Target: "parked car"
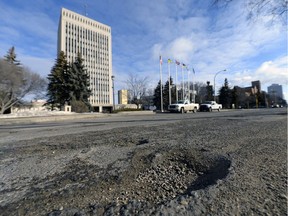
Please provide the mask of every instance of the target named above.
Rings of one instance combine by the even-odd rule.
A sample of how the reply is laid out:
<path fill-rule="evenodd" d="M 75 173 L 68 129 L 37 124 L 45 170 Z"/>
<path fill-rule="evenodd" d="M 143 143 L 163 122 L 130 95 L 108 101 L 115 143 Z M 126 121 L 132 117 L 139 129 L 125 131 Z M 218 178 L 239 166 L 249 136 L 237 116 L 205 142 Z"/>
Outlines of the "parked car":
<path fill-rule="evenodd" d="M 191 111 L 195 113 L 199 108 L 199 104 L 195 103 L 190 103 L 190 101 L 188 100 L 180 100 L 175 103 L 168 106 L 168 111 L 173 112 L 185 113 L 189 111 Z"/>
<path fill-rule="evenodd" d="M 280 107 L 279 104 L 273 104 L 272 103 L 271 108 L 279 108 Z"/>
<path fill-rule="evenodd" d="M 219 104 L 215 101 L 205 101 L 205 102 L 201 104 L 199 110 L 202 111 L 207 111 L 212 112 L 214 110 L 218 110 L 219 112 L 222 108 L 222 104 Z"/>

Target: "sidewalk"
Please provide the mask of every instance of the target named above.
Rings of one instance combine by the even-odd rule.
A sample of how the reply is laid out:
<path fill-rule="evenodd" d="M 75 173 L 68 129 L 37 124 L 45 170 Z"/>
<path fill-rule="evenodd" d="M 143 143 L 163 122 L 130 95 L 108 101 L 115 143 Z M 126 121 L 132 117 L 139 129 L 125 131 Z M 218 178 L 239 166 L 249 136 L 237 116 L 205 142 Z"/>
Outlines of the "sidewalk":
<path fill-rule="evenodd" d="M 41 122 L 56 122 L 69 120 L 74 119 L 86 119 L 101 118 L 114 116 L 121 115 L 147 115 L 156 114 L 152 111 L 133 111 L 131 112 L 107 113 L 64 113 L 63 111 L 63 114 L 59 113 L 56 114 L 50 113 L 45 114 L 45 113 L 38 115 L 33 115 L 27 116 L 29 115 L 21 116 L 11 116 L 11 117 L 7 115 L 0 116 L 0 125 L 24 124 L 38 123 Z"/>

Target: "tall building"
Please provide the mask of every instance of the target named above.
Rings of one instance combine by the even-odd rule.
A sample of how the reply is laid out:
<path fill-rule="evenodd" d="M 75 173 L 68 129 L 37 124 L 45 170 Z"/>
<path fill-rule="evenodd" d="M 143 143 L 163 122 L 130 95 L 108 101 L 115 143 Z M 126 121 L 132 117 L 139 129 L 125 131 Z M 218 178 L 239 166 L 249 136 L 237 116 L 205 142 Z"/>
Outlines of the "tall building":
<path fill-rule="evenodd" d="M 278 98 L 283 98 L 283 92 L 282 85 L 277 84 L 273 84 L 270 86 L 268 86 L 267 91 L 268 89 L 268 94 L 269 94 L 273 97 L 275 98 L 280 97 Z"/>
<path fill-rule="evenodd" d="M 119 104 L 128 104 L 128 90 L 119 90 L 118 93 L 118 100 Z"/>
<path fill-rule="evenodd" d="M 69 10 L 62 8 L 59 22 L 58 33 L 58 53 L 63 50 L 67 57 L 68 62 L 72 63 L 76 58 L 78 53 L 81 53 L 85 65 L 90 78 L 90 89 L 92 90 L 92 94 L 89 99 L 89 101 L 96 111 L 102 112 L 105 108 L 111 110 L 113 106 L 112 76 L 112 48 L 111 27 Z"/>

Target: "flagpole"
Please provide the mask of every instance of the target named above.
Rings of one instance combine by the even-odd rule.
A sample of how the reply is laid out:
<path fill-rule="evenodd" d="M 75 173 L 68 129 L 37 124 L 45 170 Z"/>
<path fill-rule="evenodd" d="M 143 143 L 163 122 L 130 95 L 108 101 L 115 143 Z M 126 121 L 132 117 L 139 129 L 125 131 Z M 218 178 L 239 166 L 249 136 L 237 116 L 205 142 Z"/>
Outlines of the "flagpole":
<path fill-rule="evenodd" d="M 161 100 L 160 98 L 161 102 L 160 101 L 161 104 L 161 112 L 163 112 L 163 100 L 162 85 L 162 57 L 160 54 L 160 94 Z"/>
<path fill-rule="evenodd" d="M 168 75 L 169 73 L 168 77 L 169 81 L 168 79 L 169 87 L 169 106 L 171 103 L 171 86 L 170 88 L 171 85 L 170 80 L 171 82 L 170 78 L 171 74 L 170 76 L 170 65 L 171 61 L 172 60 L 168 59 Z"/>
<path fill-rule="evenodd" d="M 184 77 L 183 64 L 182 65 L 181 69 L 182 67 L 182 99 L 185 100 L 184 93 Z"/>
<path fill-rule="evenodd" d="M 191 102 L 190 88 L 190 72 L 188 68 L 188 90 L 189 102 Z"/>
<path fill-rule="evenodd" d="M 177 88 L 178 82 L 178 65 L 179 64 L 175 63 L 176 73 L 175 83 L 176 89 L 176 101 L 178 101 L 178 86 Z"/>

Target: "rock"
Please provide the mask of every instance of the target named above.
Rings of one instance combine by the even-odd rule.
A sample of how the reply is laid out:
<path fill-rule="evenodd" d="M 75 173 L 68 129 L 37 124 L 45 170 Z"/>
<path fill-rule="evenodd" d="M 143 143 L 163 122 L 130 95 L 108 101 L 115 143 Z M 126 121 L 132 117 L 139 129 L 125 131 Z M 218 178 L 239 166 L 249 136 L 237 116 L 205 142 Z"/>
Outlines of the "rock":
<path fill-rule="evenodd" d="M 287 200 L 287 195 L 285 194 L 281 194 L 280 193 L 279 198 Z"/>

